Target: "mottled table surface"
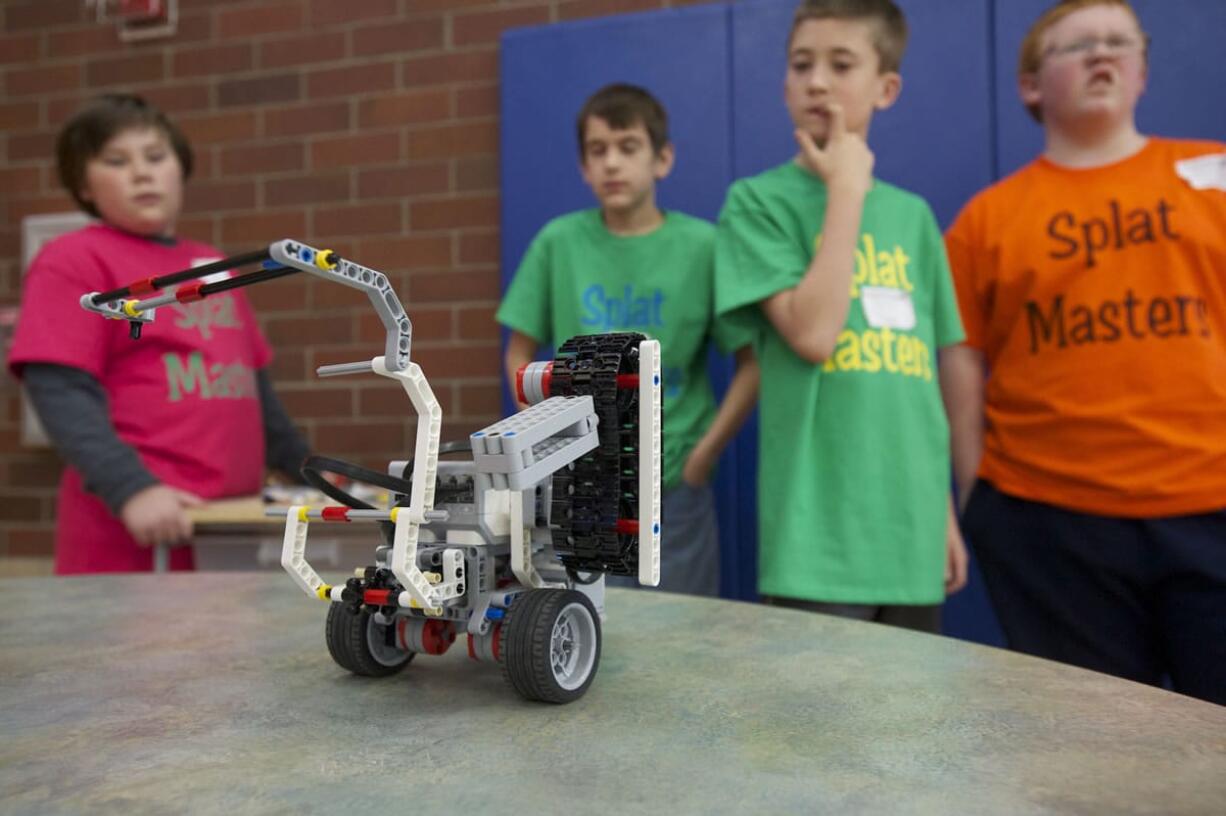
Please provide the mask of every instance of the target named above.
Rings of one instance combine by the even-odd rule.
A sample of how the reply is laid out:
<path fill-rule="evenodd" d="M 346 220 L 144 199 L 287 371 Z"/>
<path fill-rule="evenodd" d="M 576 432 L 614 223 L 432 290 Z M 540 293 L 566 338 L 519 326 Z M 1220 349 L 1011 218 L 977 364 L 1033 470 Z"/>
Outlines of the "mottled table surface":
<path fill-rule="evenodd" d="M 523 702 L 504 684 L 497 666 L 472 662 L 461 647 L 442 657 L 420 657 L 401 674 L 381 681 L 351 676 L 332 664 L 322 638 L 326 606 L 305 596 L 282 574 L 201 574 L 0 580 L 0 813 L 394 813 L 398 814 L 545 813 L 1226 813 L 1226 708 L 1059 665 L 942 638 L 782 609 L 628 590 L 610 591 L 602 663 L 592 689 L 579 702 L 561 707 Z"/>

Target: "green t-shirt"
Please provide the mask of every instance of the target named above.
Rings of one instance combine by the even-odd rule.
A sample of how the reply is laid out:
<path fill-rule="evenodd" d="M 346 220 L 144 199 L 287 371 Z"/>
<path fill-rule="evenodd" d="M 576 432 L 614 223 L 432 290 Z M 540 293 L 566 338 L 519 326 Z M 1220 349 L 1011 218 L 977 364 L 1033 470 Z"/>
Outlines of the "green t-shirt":
<path fill-rule="evenodd" d="M 663 485 L 667 488 L 679 484 L 685 459 L 715 416 L 715 400 L 707 369 L 707 350 L 711 337 L 725 353 L 752 342 L 750 335 L 738 337 L 714 317 L 713 259 L 715 230 L 711 223 L 673 211 L 666 212 L 664 223 L 649 234 L 624 238 L 607 231 L 599 209 L 589 209 L 558 217 L 544 227 L 529 246 L 497 313 L 498 322 L 553 348 L 573 336 L 621 331 L 638 331 L 661 342 L 663 385 Z"/>
<path fill-rule="evenodd" d="M 963 335 L 941 235 L 929 207 L 921 198 L 877 180 L 865 200 L 848 319 L 831 357 L 823 364 L 811 364 L 796 356 L 756 304 L 799 283 L 813 258 L 824 215 L 826 188 L 821 181 L 792 162 L 733 184 L 720 217 L 716 256 L 717 312 L 744 327 L 756 327 L 761 371 L 759 497 L 760 592 L 827 602 L 882 604 L 930 604 L 942 602 L 950 470 L 948 429 L 937 378 L 937 348 L 959 342 Z"/>

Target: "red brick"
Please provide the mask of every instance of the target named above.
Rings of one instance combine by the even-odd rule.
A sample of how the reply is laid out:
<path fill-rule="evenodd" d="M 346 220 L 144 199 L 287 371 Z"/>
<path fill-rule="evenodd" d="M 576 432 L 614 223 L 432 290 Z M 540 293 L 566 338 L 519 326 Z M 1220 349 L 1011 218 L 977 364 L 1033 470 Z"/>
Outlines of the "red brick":
<path fill-rule="evenodd" d="M 317 140 L 310 148 L 311 165 L 314 170 L 361 165 L 393 163 L 401 160 L 400 134 L 392 132 L 359 135 Z"/>
<path fill-rule="evenodd" d="M 454 15 L 452 27 L 453 45 L 462 46 L 497 42 L 500 35 L 506 29 L 524 26 L 537 25 L 549 22 L 551 10 L 547 7 L 541 6 L 476 12 Z"/>
<path fill-rule="evenodd" d="M 199 116 L 181 116 L 175 120 L 194 146 L 206 144 L 237 142 L 253 138 L 256 133 L 256 113 L 252 111 L 241 111 Z"/>
<path fill-rule="evenodd" d="M 77 210 L 77 206 L 65 192 L 56 195 L 25 198 L 10 198 L 7 207 L 8 216 L 11 221 L 18 224 L 27 216 L 54 213 L 73 212 Z"/>
<path fill-rule="evenodd" d="M 7 156 L 9 161 L 42 160 L 49 160 L 54 158 L 54 146 L 56 138 L 56 133 L 49 131 L 29 133 L 10 133 L 7 137 Z"/>
<path fill-rule="evenodd" d="M 23 34 L 25 35 L 5 36 L 0 37 L 0 65 L 8 64 L 31 63 L 35 62 L 40 54 L 40 44 L 39 37 L 34 34 Z"/>
<path fill-rule="evenodd" d="M 347 102 L 322 103 L 298 107 L 267 109 L 263 110 L 265 134 L 269 136 L 298 135 L 348 130 L 350 121 L 350 106 Z"/>
<path fill-rule="evenodd" d="M 43 518 L 43 512 L 42 503 L 35 492 L 24 491 L 7 491 L 0 494 L 0 522 L 36 522 Z M 15 487 L 28 487 L 23 483 L 18 483 Z"/>
<path fill-rule="evenodd" d="M 303 25 L 304 11 L 301 2 L 276 4 L 259 4 L 253 7 L 222 10 L 217 15 L 219 38 L 224 41 L 233 39 L 244 40 L 263 34 L 300 30 Z"/>
<path fill-rule="evenodd" d="M 301 382 L 307 377 L 306 356 L 306 350 L 299 348 L 275 349 L 275 356 L 269 369 L 269 373 L 274 382 Z M 250 292 L 258 291 L 262 287 L 253 287 Z M 263 289 L 269 289 L 266 285 Z"/>
<path fill-rule="evenodd" d="M 165 61 L 161 53 L 147 53 L 113 58 L 90 60 L 86 66 L 86 84 L 90 87 L 117 85 L 124 85 L 161 80 L 165 75 Z"/>
<path fill-rule="evenodd" d="M 220 163 L 217 154 L 217 149 L 206 145 L 195 150 L 193 177 L 199 179 L 209 179 L 218 177 L 217 167 Z"/>
<path fill-rule="evenodd" d="M 499 377 L 501 367 L 499 346 L 495 343 L 488 345 L 474 345 L 458 346 L 453 343 L 445 346 L 424 348 L 420 343 L 413 350 L 411 354 L 431 382 L 441 380 L 474 377 Z"/>
<path fill-rule="evenodd" d="M 216 221 L 212 216 L 181 217 L 175 226 L 178 235 L 212 245 L 218 245 L 218 240 Z"/>
<path fill-rule="evenodd" d="M 491 0 L 406 0 L 406 11 L 411 14 L 416 13 L 434 11 L 451 11 L 457 8 L 491 4 Z"/>
<path fill-rule="evenodd" d="M 342 311 L 347 309 L 363 311 L 371 309 L 368 297 L 364 292 L 352 288 L 340 286 L 332 282 L 314 278 L 307 281 L 308 297 L 308 308 L 316 311 L 325 310 Z M 331 241 L 322 240 L 317 242 L 333 250 L 343 257 L 356 257 L 346 246 Z"/>
<path fill-rule="evenodd" d="M 197 111 L 210 108 L 210 92 L 207 84 L 173 86 L 165 85 L 143 89 L 140 94 L 149 102 L 168 114 L 177 114 L 189 111 Z"/>
<path fill-rule="evenodd" d="M 185 212 L 198 214 L 238 210 L 250 210 L 256 207 L 255 185 L 253 181 L 199 182 L 192 184 L 185 198 Z"/>
<path fill-rule="evenodd" d="M 456 188 L 458 192 L 489 191 L 497 191 L 499 186 L 499 171 L 498 160 L 496 156 L 490 155 L 462 159 L 457 162 L 456 179 Z"/>
<path fill-rule="evenodd" d="M 409 133 L 408 138 L 407 154 L 411 159 L 416 160 L 490 154 L 496 153 L 499 147 L 497 125 L 492 123 L 469 123 L 457 125 L 447 125 L 418 130 Z"/>
<path fill-rule="evenodd" d="M 411 279 L 409 303 L 441 302 L 469 302 L 475 299 L 497 299 L 500 293 L 500 284 L 497 270 L 485 270 L 481 271 L 452 271 L 437 273 L 418 273 L 413 275 Z"/>
<path fill-rule="evenodd" d="M 360 171 L 358 178 L 358 197 L 363 198 L 406 197 L 436 194 L 446 192 L 450 189 L 450 168 L 446 162 L 414 163 L 392 168 L 382 168 Z"/>
<path fill-rule="evenodd" d="M 314 215 L 314 227 L 313 234 L 327 237 L 363 235 L 385 233 L 398 233 L 402 231 L 403 223 L 402 208 L 397 202 L 387 204 L 370 204 L 342 207 L 322 207 L 317 209 Z"/>
<path fill-rule="evenodd" d="M 410 58 L 403 63 L 402 79 L 405 86 L 433 85 L 460 82 L 492 82 L 498 78 L 498 54 L 495 48 L 456 53 Z"/>
<path fill-rule="evenodd" d="M 30 192 L 39 190 L 41 186 L 42 175 L 41 168 L 34 166 L 12 167 L 0 168 L 0 190 L 4 190 L 6 197 L 11 197 L 18 191 Z"/>
<path fill-rule="evenodd" d="M 443 21 L 442 17 L 432 18 L 421 18 L 399 23 L 384 23 L 357 29 L 353 33 L 353 47 L 354 55 L 360 57 L 393 53 L 407 53 L 441 48 L 444 44 Z"/>
<path fill-rule="evenodd" d="M 307 93 L 309 98 L 313 99 L 364 94 L 391 89 L 396 85 L 395 64 L 388 62 L 351 67 L 327 69 L 314 71 L 307 75 Z"/>
<path fill-rule="evenodd" d="M 353 386 L 329 388 L 313 385 L 309 387 L 291 388 L 287 387 L 277 388 L 277 394 L 290 416 L 296 419 L 329 419 L 339 417 L 350 417 L 354 415 L 353 406 L 356 401 Z M 301 336 L 289 340 L 296 343 L 301 340 Z M 312 338 L 316 327 L 310 328 Z"/>
<path fill-rule="evenodd" d="M 459 265 L 488 264 L 499 262 L 501 249 L 499 232 L 494 230 L 487 232 L 479 232 L 467 231 L 460 236 L 459 243 Z"/>
<path fill-rule="evenodd" d="M 398 8 L 397 0 L 361 0 L 361 2 L 338 2 L 338 0 L 311 0 L 311 22 L 314 27 L 346 24 L 359 20 L 393 16 L 397 14 Z"/>
<path fill-rule="evenodd" d="M 499 87 L 494 84 L 474 87 L 460 88 L 455 91 L 456 99 L 456 114 L 458 118 L 479 118 L 497 116 L 500 112 L 500 104 Z"/>
<path fill-rule="evenodd" d="M 307 287 L 303 285 L 302 276 L 290 276 L 263 284 L 250 287 L 245 290 L 250 301 L 260 315 L 272 314 L 278 311 L 301 311 L 307 309 Z M 281 238 L 292 238 L 301 236 L 282 235 L 265 240 L 265 244 Z M 235 249 L 240 252 L 253 248 L 245 243 Z M 300 370 L 304 362 L 300 357 L 297 361 Z M 278 350 L 278 357 L 288 352 Z"/>
<path fill-rule="evenodd" d="M 385 94 L 361 101 L 359 107 L 359 126 L 365 128 L 392 125 L 407 125 L 446 120 L 451 116 L 451 106 L 450 93 L 445 89 L 429 89 L 396 94 Z"/>
<path fill-rule="evenodd" d="M 193 13 L 186 9 L 181 9 L 177 29 L 173 37 L 174 43 L 202 42 L 213 39 L 213 24 L 212 3 L 210 8 L 202 12 Z"/>
<path fill-rule="evenodd" d="M 463 340 L 476 340 L 497 341 L 500 337 L 499 325 L 495 319 L 496 305 L 462 308 L 458 310 L 458 316 L 459 338 Z"/>
<path fill-rule="evenodd" d="M 86 21 L 86 10 L 83 4 L 74 0 L 26 0 L 26 2 L 7 2 L 4 11 L 5 29 L 9 31 L 44 29 L 54 26 L 59 26 Z"/>
<path fill-rule="evenodd" d="M 259 143 L 253 146 L 223 147 L 221 154 L 221 171 L 223 175 L 245 175 L 251 173 L 259 173 L 303 170 L 304 166 L 304 146 L 299 142 Z"/>
<path fill-rule="evenodd" d="M 411 404 L 403 388 L 388 385 L 363 387 L 355 393 L 357 400 L 357 417 L 382 417 L 401 418 L 414 411 Z M 388 463 L 384 462 L 383 467 Z"/>
<path fill-rule="evenodd" d="M 172 60 L 172 76 L 179 77 L 224 75 L 250 69 L 253 64 L 253 49 L 249 43 L 232 43 L 234 44 L 214 45 L 178 49 L 174 52 Z"/>
<path fill-rule="evenodd" d="M 389 453 L 396 455 L 405 450 L 407 436 L 405 423 L 399 421 L 373 422 L 364 419 L 360 422 L 349 420 L 341 422 L 319 422 L 315 427 L 314 437 L 317 449 L 341 456 L 354 453 Z"/>
<path fill-rule="evenodd" d="M 300 77 L 296 74 L 276 74 L 247 79 L 221 81 L 218 86 L 218 102 L 221 107 L 228 107 L 242 105 L 261 105 L 280 102 L 297 101 L 302 97 Z"/>
<path fill-rule="evenodd" d="M 221 241 L 226 244 L 250 244 L 254 245 L 267 244 L 272 241 L 306 235 L 306 216 L 301 212 L 261 212 L 241 215 L 231 215 L 223 218 L 221 226 Z"/>
<path fill-rule="evenodd" d="M 341 59 L 347 56 L 348 51 L 345 36 L 335 33 L 314 33 L 303 36 L 264 41 L 260 45 L 260 65 L 265 68 L 281 68 Z"/>
<path fill-rule="evenodd" d="M 503 401 L 504 387 L 500 381 L 492 383 L 465 383 L 459 385 L 458 414 L 467 417 L 501 417 L 503 412 Z"/>
<path fill-rule="evenodd" d="M 348 344 L 353 342 L 353 321 L 347 318 L 320 316 L 308 317 L 276 317 L 263 321 L 264 330 L 271 343 L 285 345 L 308 342 L 312 344 Z"/>
<path fill-rule="evenodd" d="M 499 225 L 499 197 L 491 195 L 416 202 L 410 204 L 409 227 L 414 230 L 449 229 L 464 227 L 493 227 Z"/>
<path fill-rule="evenodd" d="M 350 181 L 348 173 L 336 173 L 328 175 L 313 174 L 308 176 L 265 180 L 264 203 L 269 206 L 289 206 L 319 203 L 327 203 L 346 202 L 349 198 Z"/>
<path fill-rule="evenodd" d="M 8 542 L 7 547 L 7 555 L 11 557 L 31 557 L 52 556 L 54 547 L 54 527 L 51 523 L 41 526 L 24 526 L 20 528 L 12 528 L 5 531 Z"/>
<path fill-rule="evenodd" d="M 661 7 L 659 0 L 563 0 L 559 5 L 558 11 L 560 19 L 564 20 L 602 16 L 639 11 L 655 10 Z"/>
<path fill-rule="evenodd" d="M 410 235 L 406 236 L 362 240 L 357 257 L 362 264 L 386 273 L 422 269 L 435 269 L 449 267 L 451 260 L 451 237 L 446 235 Z"/>
<path fill-rule="evenodd" d="M 49 32 L 47 36 L 48 55 L 54 59 L 73 57 L 102 53 L 113 53 L 122 47 L 115 27 L 92 24 L 85 28 Z"/>
<path fill-rule="evenodd" d="M 6 131 L 13 130 L 22 130 L 37 126 L 39 122 L 39 104 L 34 101 L 29 102 L 7 103 L 0 104 L 0 128 Z"/>
<path fill-rule="evenodd" d="M 8 483 L 28 488 L 53 488 L 57 486 L 63 467 L 58 458 L 50 453 L 40 455 L 20 455 L 9 458 L 7 463 Z M 14 405 L 19 405 L 19 400 L 13 400 Z"/>
<path fill-rule="evenodd" d="M 11 68 L 6 72 L 5 81 L 6 93 L 10 96 L 23 96 L 75 90 L 80 87 L 82 79 L 81 65 L 41 66 L 28 69 Z"/>

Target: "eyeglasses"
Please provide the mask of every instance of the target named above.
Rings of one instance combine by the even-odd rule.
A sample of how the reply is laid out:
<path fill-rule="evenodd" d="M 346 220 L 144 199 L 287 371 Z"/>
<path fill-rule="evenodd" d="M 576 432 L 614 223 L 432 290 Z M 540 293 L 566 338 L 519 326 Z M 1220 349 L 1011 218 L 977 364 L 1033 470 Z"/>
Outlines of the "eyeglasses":
<path fill-rule="evenodd" d="M 1143 40 L 1123 35 L 1112 34 L 1105 37 L 1090 36 L 1079 39 L 1064 45 L 1048 47 L 1043 53 L 1043 57 L 1052 56 L 1061 58 L 1088 55 L 1093 53 L 1100 45 L 1108 56 L 1120 56 L 1133 53 L 1148 45 L 1149 41 L 1148 35 Z"/>

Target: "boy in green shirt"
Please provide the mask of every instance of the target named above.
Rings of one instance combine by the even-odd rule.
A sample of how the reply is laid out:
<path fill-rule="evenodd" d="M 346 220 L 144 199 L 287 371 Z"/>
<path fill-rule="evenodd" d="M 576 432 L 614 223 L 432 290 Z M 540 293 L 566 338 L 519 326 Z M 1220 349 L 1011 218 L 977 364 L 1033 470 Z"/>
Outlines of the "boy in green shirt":
<path fill-rule="evenodd" d="M 554 346 L 574 335 L 633 330 L 660 340 L 664 384 L 661 561 L 662 590 L 716 596 L 719 582 L 719 553 L 712 492 L 707 482 L 714 463 L 752 409 L 757 383 L 757 367 L 750 348 L 751 335 L 731 332 L 729 325 L 714 319 L 713 225 L 674 211 L 662 212 L 655 203 L 655 183 L 669 173 L 674 157 L 664 109 L 646 90 L 618 83 L 599 90 L 583 105 L 577 124 L 582 176 L 601 206 L 555 218 L 540 231 L 528 249 L 498 311 L 497 320 L 512 330 L 504 361 L 510 383 L 543 343 Z M 724 352 L 736 351 L 737 371 L 718 411 L 706 367 L 708 344 L 713 338 Z"/>
<path fill-rule="evenodd" d="M 951 510 L 948 428 L 936 372 L 938 349 L 961 342 L 963 335 L 940 232 L 928 205 L 919 197 L 871 178 L 874 158 L 865 141 L 873 112 L 891 106 L 901 90 L 899 67 L 907 36 L 906 20 L 892 0 L 808 0 L 797 9 L 789 39 L 785 97 L 800 151 L 792 161 L 732 185 L 720 218 L 717 246 L 717 313 L 758 329 L 761 381 L 759 494 L 760 592 L 775 603 L 937 632 L 941 601 L 965 583 L 965 550 Z"/>

